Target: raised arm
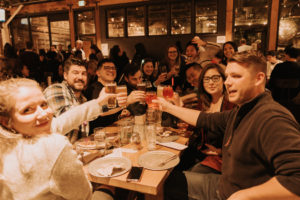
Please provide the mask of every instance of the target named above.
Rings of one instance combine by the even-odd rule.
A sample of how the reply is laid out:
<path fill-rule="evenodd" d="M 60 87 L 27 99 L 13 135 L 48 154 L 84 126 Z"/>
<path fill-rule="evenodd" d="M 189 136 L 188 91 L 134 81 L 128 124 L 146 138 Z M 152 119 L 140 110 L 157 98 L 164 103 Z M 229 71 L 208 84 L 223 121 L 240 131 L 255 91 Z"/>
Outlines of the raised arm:
<path fill-rule="evenodd" d="M 122 106 L 126 105 L 126 98 L 127 100 L 126 94 L 121 93 L 117 95 L 113 94 L 108 94 L 103 91 L 99 96 L 97 99 L 89 101 L 83 104 L 77 106 L 71 107 L 73 108 L 63 113 L 56 118 L 53 119 L 51 126 L 52 132 L 56 132 L 58 133 L 65 134 L 74 129 L 74 127 L 77 127 L 85 121 L 89 121 L 93 120 L 99 116 L 99 115 L 103 116 L 113 114 L 117 112 L 122 109 L 121 107 L 105 112 L 103 112 L 102 107 L 103 106 L 107 104 L 107 99 L 112 96 L 116 96 L 120 106 Z"/>
<path fill-rule="evenodd" d="M 174 105 L 171 103 L 170 103 L 163 98 L 158 97 L 158 102 L 162 111 L 167 112 L 186 122 L 191 125 L 196 126 L 197 120 L 200 114 L 200 111 L 186 108 L 181 107 Z"/>

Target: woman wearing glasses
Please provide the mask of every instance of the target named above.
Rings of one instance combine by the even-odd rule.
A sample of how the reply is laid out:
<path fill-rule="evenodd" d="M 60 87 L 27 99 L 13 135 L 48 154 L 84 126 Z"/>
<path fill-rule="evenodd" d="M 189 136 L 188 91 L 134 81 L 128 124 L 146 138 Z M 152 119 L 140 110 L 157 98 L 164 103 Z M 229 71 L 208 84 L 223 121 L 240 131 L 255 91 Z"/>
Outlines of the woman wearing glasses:
<path fill-rule="evenodd" d="M 161 83 L 164 85 L 172 85 L 174 90 L 181 92 L 182 88 L 183 89 L 185 77 L 185 70 L 184 72 L 185 61 L 184 57 L 181 55 L 176 45 L 169 45 L 166 52 L 165 58 L 161 63 L 159 67 L 159 75 L 155 83 L 156 86 L 160 84 Z"/>
<path fill-rule="evenodd" d="M 184 153 L 181 164 L 180 169 L 188 169 L 193 166 L 190 170 L 194 172 L 207 173 L 221 173 L 221 151 L 222 141 L 215 139 L 219 137 L 216 135 L 208 134 L 211 137 L 207 137 L 207 130 L 203 129 L 196 129 L 194 133 L 190 138 L 189 143 L 189 147 Z M 227 110 L 231 110 L 234 106 L 234 104 L 230 103 L 227 98 L 226 91 L 224 84 L 225 78 L 225 74 L 223 69 L 219 64 L 210 63 L 203 69 L 200 75 L 199 80 L 199 84 L 198 89 L 199 93 L 199 97 L 197 109 L 203 111 L 212 113 Z M 197 160 L 201 160 L 202 161 L 195 165 Z"/>
<path fill-rule="evenodd" d="M 165 184 L 165 191 L 170 191 L 170 193 L 166 192 L 167 196 L 175 194 L 180 195 L 176 190 L 183 190 L 181 189 L 191 185 L 195 178 L 194 173 L 214 174 L 213 173 L 221 174 L 221 166 L 222 162 L 221 155 L 222 140 L 218 139 L 219 135 L 208 134 L 208 131 L 204 129 L 195 129 L 194 133 L 189 140 L 189 145 L 181 157 L 180 163 L 168 178 Z M 206 65 L 206 66 L 202 71 L 199 78 L 199 92 L 200 94 L 198 104 L 198 109 L 205 112 L 210 112 L 210 113 L 233 109 L 234 105 L 228 101 L 226 91 L 224 84 L 225 78 L 225 74 L 223 68 L 217 64 L 211 63 Z M 196 187 L 189 187 L 187 192 L 194 194 L 193 191 L 199 189 Z M 180 199 L 184 199 L 181 195 L 180 198 Z M 184 173 L 180 172 L 184 169 Z M 185 182 L 188 185 L 184 186 Z M 182 182 L 179 185 L 178 182 Z"/>
<path fill-rule="evenodd" d="M 218 112 L 226 110 L 231 110 L 234 106 L 234 104 L 230 103 L 227 98 L 226 91 L 224 84 L 225 78 L 225 74 L 223 69 L 220 65 L 211 63 L 206 66 L 201 73 L 199 80 L 199 95 L 198 109 L 202 111 L 213 113 L 214 112 Z M 207 130 L 201 129 L 196 135 L 195 133 L 194 141 L 190 141 L 194 146 L 197 150 L 196 154 L 196 158 L 204 160 L 194 166 L 191 171 L 199 172 L 204 173 L 221 173 L 221 151 L 222 141 L 217 140 L 218 136 L 213 135 L 209 137 L 206 136 Z M 193 137 L 190 139 L 193 140 Z"/>

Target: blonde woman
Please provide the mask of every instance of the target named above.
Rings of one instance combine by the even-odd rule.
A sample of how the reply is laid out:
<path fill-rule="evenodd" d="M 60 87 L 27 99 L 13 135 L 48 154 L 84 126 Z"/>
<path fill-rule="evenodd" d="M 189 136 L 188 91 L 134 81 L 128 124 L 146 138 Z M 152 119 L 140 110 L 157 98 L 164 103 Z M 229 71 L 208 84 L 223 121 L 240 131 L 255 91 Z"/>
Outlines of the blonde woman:
<path fill-rule="evenodd" d="M 0 186 L 0 199 L 11 200 L 15 199 L 40 200 L 57 199 L 83 200 L 94 199 L 91 185 L 84 173 L 81 162 L 77 158 L 76 154 L 68 140 L 62 134 L 77 126 L 84 120 L 88 120 L 102 113 L 102 107 L 105 103 L 110 95 L 103 93 L 99 98 L 81 105 L 67 112 L 55 119 L 52 111 L 48 105 L 39 86 L 35 81 L 27 79 L 11 79 L 0 82 Z M 100 199 L 112 199 L 108 194 L 100 194 Z M 122 98 L 119 98 L 122 105 Z"/>

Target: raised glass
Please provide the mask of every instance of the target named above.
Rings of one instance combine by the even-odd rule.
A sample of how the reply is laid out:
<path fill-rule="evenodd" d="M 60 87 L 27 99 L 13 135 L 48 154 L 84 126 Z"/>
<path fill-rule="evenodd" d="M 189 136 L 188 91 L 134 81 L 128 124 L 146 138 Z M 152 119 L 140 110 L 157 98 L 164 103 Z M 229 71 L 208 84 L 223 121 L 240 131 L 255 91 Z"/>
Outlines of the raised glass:
<path fill-rule="evenodd" d="M 116 94 L 117 87 L 116 82 L 114 82 L 106 84 L 105 88 L 105 92 L 109 94 Z M 108 100 L 108 108 L 115 108 L 117 105 L 117 101 L 116 97 L 109 97 Z"/>

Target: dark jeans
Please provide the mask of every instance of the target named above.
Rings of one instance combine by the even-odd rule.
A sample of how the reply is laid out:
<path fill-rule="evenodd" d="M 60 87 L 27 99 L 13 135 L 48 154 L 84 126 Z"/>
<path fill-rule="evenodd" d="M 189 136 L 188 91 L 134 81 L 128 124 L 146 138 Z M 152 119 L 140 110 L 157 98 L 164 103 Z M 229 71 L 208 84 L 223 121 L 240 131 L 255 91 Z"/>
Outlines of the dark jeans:
<path fill-rule="evenodd" d="M 187 171 L 183 172 L 176 171 L 174 170 L 167 179 L 164 186 L 164 199 L 167 200 L 220 200 L 219 196 L 217 192 L 220 174 L 204 174 Z"/>

